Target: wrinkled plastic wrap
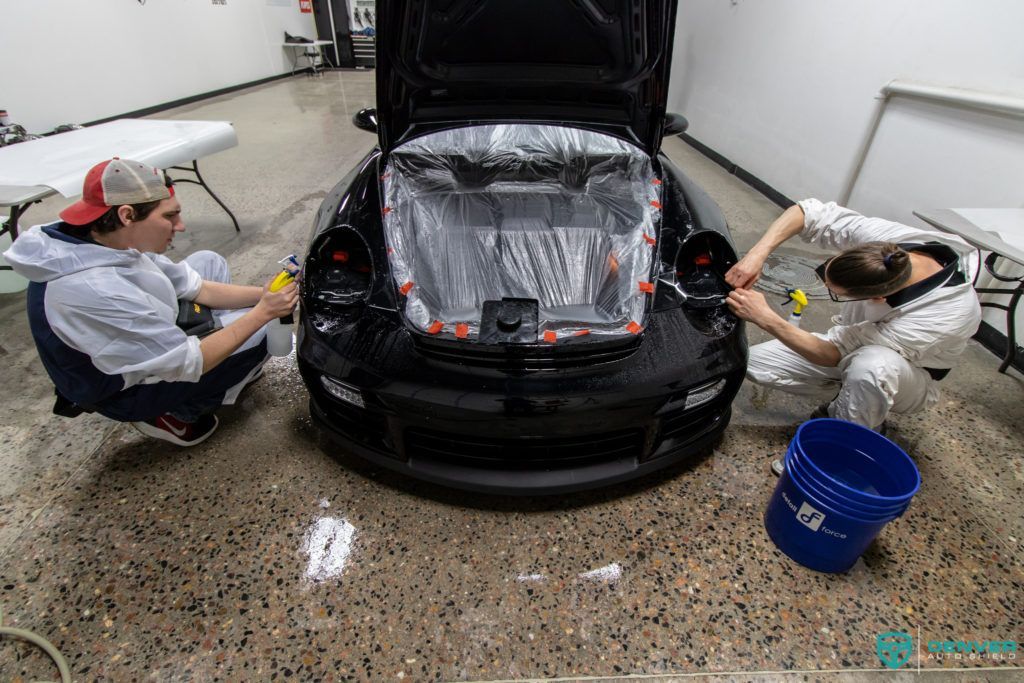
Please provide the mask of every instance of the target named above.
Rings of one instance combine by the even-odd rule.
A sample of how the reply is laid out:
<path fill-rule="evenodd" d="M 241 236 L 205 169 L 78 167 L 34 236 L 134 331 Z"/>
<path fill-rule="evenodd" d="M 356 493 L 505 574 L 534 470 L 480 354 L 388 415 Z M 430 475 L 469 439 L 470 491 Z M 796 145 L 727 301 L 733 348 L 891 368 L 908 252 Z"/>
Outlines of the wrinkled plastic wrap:
<path fill-rule="evenodd" d="M 651 275 L 660 209 L 660 185 L 655 179 L 649 157 L 641 150 L 614 137 L 572 128 L 521 124 L 476 126 L 433 133 L 405 143 L 392 152 L 383 178 L 385 193 L 384 222 L 392 272 L 399 290 L 406 294 L 405 315 L 414 326 L 426 332 L 472 338 L 478 333 L 484 302 L 510 297 L 538 301 L 538 337 L 550 341 L 574 334 L 629 335 L 643 326 Z"/>

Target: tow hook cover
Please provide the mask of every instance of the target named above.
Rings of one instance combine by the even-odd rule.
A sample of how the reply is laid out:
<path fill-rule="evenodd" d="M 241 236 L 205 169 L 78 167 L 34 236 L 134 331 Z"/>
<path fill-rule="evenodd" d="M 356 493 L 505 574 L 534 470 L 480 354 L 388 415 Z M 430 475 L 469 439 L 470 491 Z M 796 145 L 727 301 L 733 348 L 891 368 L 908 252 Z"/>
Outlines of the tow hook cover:
<path fill-rule="evenodd" d="M 478 342 L 485 344 L 537 344 L 538 328 L 538 303 L 537 299 L 504 298 L 500 300 L 488 300 L 483 303 L 481 321 Z"/>

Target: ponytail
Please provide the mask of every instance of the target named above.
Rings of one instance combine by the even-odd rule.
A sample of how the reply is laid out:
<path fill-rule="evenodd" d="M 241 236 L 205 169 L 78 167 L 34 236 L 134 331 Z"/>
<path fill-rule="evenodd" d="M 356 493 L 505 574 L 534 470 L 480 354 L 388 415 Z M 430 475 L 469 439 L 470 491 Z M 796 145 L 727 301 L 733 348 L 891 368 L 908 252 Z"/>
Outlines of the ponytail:
<path fill-rule="evenodd" d="M 883 297 L 898 291 L 909 280 L 911 273 L 911 265 L 909 253 L 893 242 L 872 242 L 845 251 L 830 261 L 827 270 L 827 277 L 831 283 L 841 288 L 850 296 L 861 298 Z"/>

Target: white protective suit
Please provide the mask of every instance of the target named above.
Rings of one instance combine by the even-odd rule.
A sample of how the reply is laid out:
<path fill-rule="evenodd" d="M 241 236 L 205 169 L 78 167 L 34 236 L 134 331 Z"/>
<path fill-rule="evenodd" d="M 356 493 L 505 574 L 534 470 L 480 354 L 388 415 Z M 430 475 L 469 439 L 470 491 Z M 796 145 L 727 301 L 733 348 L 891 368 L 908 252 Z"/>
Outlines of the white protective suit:
<path fill-rule="evenodd" d="M 214 252 L 200 252 L 177 264 L 162 255 L 110 248 L 94 243 L 70 243 L 54 236 L 59 222 L 34 227 L 23 233 L 3 255 L 15 271 L 31 281 L 46 284 L 44 303 L 46 321 L 56 336 L 68 346 L 87 355 L 98 370 L 106 375 L 121 376 L 124 390 L 139 384 L 163 382 L 199 382 L 203 374 L 203 358 L 198 337 L 186 335 L 176 324 L 180 299 L 191 300 L 199 293 L 204 279 L 230 282 L 226 261 Z M 227 325 L 245 311 L 214 311 L 219 326 Z M 263 332 L 253 335 L 235 354 L 252 347 L 263 339 Z M 238 391 L 231 391 L 225 402 L 231 402 Z"/>
<path fill-rule="evenodd" d="M 883 219 L 867 217 L 835 204 L 807 198 L 799 203 L 806 217 L 800 238 L 817 246 L 842 251 L 868 242 L 883 241 L 900 243 L 912 250 L 916 244 L 950 255 L 948 269 L 934 279 L 907 288 L 881 302 L 861 301 L 843 303 L 840 314 L 832 319 L 837 324 L 820 337 L 837 345 L 842 357 L 838 367 L 817 366 L 776 340 L 752 347 L 746 376 L 756 383 L 794 393 L 830 400 L 829 415 L 877 429 L 891 410 L 907 413 L 925 409 L 938 401 L 939 389 L 934 376 L 953 367 L 982 320 L 980 306 L 971 283 L 978 262 L 975 249 L 956 236 L 916 228 Z"/>

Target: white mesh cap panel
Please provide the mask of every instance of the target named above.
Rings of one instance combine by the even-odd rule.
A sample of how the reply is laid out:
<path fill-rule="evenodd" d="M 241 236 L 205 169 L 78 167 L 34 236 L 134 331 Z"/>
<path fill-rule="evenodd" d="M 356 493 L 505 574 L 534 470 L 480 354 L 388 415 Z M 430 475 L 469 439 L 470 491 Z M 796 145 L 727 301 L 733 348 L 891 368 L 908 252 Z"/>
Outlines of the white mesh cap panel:
<path fill-rule="evenodd" d="M 101 178 L 105 202 L 109 206 L 144 203 L 169 198 L 171 193 L 164 183 L 163 174 L 156 169 L 140 162 L 115 158 L 106 167 Z"/>

